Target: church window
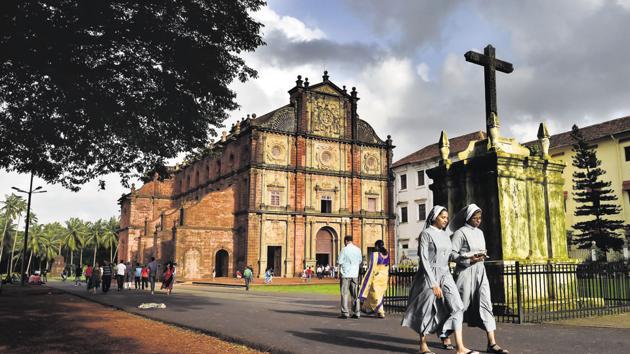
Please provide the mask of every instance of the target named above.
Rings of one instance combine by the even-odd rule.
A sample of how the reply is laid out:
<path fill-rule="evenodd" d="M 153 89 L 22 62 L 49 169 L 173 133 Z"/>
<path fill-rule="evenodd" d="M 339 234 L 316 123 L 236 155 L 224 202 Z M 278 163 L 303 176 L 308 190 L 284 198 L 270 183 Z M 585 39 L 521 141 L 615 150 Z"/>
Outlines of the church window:
<path fill-rule="evenodd" d="M 220 176 L 221 174 L 221 162 L 219 159 L 217 162 L 217 176 Z"/>
<path fill-rule="evenodd" d="M 417 172 L 417 186 L 422 186 L 425 184 L 424 171 L 425 170 L 420 170 L 418 171 Z"/>
<path fill-rule="evenodd" d="M 401 207 L 401 223 L 407 223 L 408 221 L 408 213 L 407 215 L 408 208 L 406 207 Z"/>
<path fill-rule="evenodd" d="M 187 189 L 190 189 L 191 187 L 191 180 L 190 175 L 187 175 Z"/>
<path fill-rule="evenodd" d="M 231 154 L 229 156 L 230 169 L 233 169 L 234 167 L 234 156 L 235 155 Z"/>
<path fill-rule="evenodd" d="M 271 206 L 280 206 L 280 192 L 278 191 L 271 191 L 270 202 Z"/>
<path fill-rule="evenodd" d="M 625 158 L 625 162 L 630 161 L 630 146 L 626 146 L 625 148 L 624 146 Z"/>
<path fill-rule="evenodd" d="M 406 190 L 407 188 L 407 178 L 406 174 L 404 174 L 400 176 L 400 189 L 402 190 Z"/>
<path fill-rule="evenodd" d="M 377 198 L 368 198 L 368 211 L 371 212 L 375 212 L 377 208 Z"/>
<path fill-rule="evenodd" d="M 321 212 L 324 213 L 331 213 L 332 211 L 332 198 L 329 196 L 323 196 L 321 200 Z"/>
<path fill-rule="evenodd" d="M 180 226 L 183 226 L 184 224 L 184 208 L 181 208 L 180 211 L 180 218 L 179 222 Z"/>
<path fill-rule="evenodd" d="M 426 204 L 422 203 L 423 204 L 418 204 L 418 220 L 420 220 L 421 221 L 426 219 Z"/>

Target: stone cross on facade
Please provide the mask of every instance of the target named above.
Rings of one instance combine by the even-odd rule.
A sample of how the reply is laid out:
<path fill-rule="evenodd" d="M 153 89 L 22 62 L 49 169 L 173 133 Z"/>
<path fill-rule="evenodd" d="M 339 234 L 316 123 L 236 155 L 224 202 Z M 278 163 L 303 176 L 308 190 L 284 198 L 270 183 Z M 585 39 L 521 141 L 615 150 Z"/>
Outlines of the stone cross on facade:
<path fill-rule="evenodd" d="M 484 67 L 485 94 L 486 116 L 486 124 L 488 135 L 490 136 L 498 134 L 498 120 L 496 92 L 496 80 L 495 71 L 497 70 L 504 73 L 510 73 L 514 71 L 512 63 L 506 62 L 495 58 L 495 48 L 491 45 L 489 45 L 484 48 L 484 54 L 476 53 L 478 52 L 468 51 L 465 55 L 466 61 L 480 65 Z M 494 127 L 495 134 L 491 134 Z"/>

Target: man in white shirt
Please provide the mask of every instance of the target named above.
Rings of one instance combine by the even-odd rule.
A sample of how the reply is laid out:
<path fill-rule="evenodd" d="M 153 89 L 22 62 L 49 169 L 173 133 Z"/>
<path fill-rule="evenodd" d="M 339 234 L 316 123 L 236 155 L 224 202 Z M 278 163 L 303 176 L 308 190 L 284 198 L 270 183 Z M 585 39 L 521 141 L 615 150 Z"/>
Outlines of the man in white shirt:
<path fill-rule="evenodd" d="M 353 244 L 352 236 L 346 236 L 344 239 L 345 246 L 340 253 L 338 259 L 340 267 L 341 282 L 340 286 L 341 298 L 341 315 L 338 317 L 342 319 L 347 319 L 350 313 L 348 307 L 348 303 L 351 299 L 352 303 L 353 313 L 352 318 L 356 319 L 360 319 L 360 303 L 357 298 L 358 292 L 358 283 L 359 267 L 362 262 L 362 257 L 361 250 Z"/>
<path fill-rule="evenodd" d="M 116 276 L 118 288 L 117 290 L 120 291 L 123 289 L 124 282 L 126 271 L 126 267 L 124 263 L 124 260 L 121 260 L 119 264 L 116 267 Z"/>

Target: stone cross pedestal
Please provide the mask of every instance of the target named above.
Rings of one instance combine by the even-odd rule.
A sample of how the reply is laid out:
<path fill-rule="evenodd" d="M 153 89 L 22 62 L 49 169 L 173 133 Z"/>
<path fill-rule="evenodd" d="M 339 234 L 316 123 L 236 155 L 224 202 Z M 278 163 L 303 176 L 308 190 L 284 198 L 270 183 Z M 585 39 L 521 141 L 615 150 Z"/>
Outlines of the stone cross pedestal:
<path fill-rule="evenodd" d="M 486 69 L 486 92 L 487 124 L 489 132 L 487 139 L 471 142 L 467 149 L 458 154 L 458 161 L 452 163 L 445 152 L 438 166 L 427 171 L 427 175 L 434 181 L 430 188 L 433 192 L 434 204 L 446 206 L 451 216 L 470 203 L 476 203 L 483 211 L 483 220 L 480 228 L 484 231 L 489 256 L 494 260 L 529 261 L 533 262 L 569 260 L 567 255 L 562 172 L 565 164 L 551 158 L 546 151 L 533 156 L 529 150 L 512 139 L 499 136 L 496 112 L 496 95 L 494 83 L 494 68 L 510 73 L 513 69 L 510 63 L 498 61 L 494 58 L 494 48 L 487 46 L 485 56 L 470 51 L 466 55 L 466 60 L 484 65 Z M 544 125 L 539 136 L 541 146 L 546 147 L 549 135 Z M 440 149 L 448 150 L 448 142 L 444 131 L 439 140 Z M 496 128 L 494 136 L 490 134 Z"/>

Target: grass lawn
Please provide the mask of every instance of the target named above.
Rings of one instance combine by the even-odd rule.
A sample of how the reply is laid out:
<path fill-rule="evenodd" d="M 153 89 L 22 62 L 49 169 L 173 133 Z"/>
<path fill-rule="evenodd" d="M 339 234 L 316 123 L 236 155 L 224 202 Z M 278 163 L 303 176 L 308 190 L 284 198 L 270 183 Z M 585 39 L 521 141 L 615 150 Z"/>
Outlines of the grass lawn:
<path fill-rule="evenodd" d="M 339 295 L 339 284 L 318 284 L 314 285 L 256 285 L 251 287 L 251 291 L 262 292 L 287 293 L 325 294 L 328 295 Z"/>

